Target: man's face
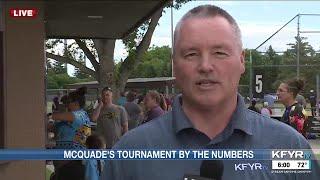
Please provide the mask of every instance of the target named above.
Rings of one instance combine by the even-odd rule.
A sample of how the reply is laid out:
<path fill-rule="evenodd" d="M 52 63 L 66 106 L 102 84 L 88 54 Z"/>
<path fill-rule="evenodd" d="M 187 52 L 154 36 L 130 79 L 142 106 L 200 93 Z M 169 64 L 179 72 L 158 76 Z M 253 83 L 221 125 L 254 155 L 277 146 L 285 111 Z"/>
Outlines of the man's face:
<path fill-rule="evenodd" d="M 238 42 L 234 30 L 227 20 L 221 17 L 214 17 L 212 18 L 192 18 L 187 20 L 181 25 L 179 34 L 176 36 L 175 51 L 173 59 L 177 85 L 181 88 L 183 94 L 183 98 L 196 106 L 200 105 L 203 107 L 207 107 L 211 105 L 218 105 L 228 100 L 231 96 L 234 97 L 237 92 L 238 85 L 241 75 L 245 71 L 244 64 L 244 54 Z"/>
<path fill-rule="evenodd" d="M 102 101 L 104 104 L 109 103 L 113 102 L 112 101 L 112 92 L 110 91 L 103 91 L 101 97 L 102 95 Z"/>
<path fill-rule="evenodd" d="M 148 94 L 147 94 L 144 99 L 144 103 L 147 109 L 149 110 L 153 108 L 156 104 L 155 100 Z"/>

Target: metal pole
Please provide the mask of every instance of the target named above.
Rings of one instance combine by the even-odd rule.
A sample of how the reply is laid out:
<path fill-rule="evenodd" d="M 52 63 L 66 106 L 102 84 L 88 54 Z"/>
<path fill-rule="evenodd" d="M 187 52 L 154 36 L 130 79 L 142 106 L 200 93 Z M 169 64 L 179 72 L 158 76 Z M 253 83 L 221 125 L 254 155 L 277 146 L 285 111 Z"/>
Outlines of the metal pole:
<path fill-rule="evenodd" d="M 171 9 L 171 46 L 172 44 L 171 51 L 171 56 L 173 55 L 173 51 L 174 39 L 173 22 L 173 10 L 174 0 L 172 0 Z M 171 61 L 171 69 L 172 77 L 174 76 L 173 67 L 173 61 Z"/>
<path fill-rule="evenodd" d="M 250 65 L 249 63 L 250 67 L 250 72 L 249 75 L 250 77 L 249 80 L 250 78 L 249 83 L 249 96 L 251 100 L 253 97 L 252 87 L 253 75 L 253 71 L 252 56 L 252 50 L 248 51 L 250 52 Z"/>
<path fill-rule="evenodd" d="M 299 79 L 300 73 L 300 14 L 298 14 L 297 27 L 297 76 Z"/>
<path fill-rule="evenodd" d="M 168 95 L 169 95 L 169 89 L 168 84 L 166 84 L 165 89 L 165 94 Z"/>
<path fill-rule="evenodd" d="M 174 72 L 173 68 L 174 70 L 173 65 L 174 67 L 173 60 L 173 55 L 174 37 L 173 18 L 173 10 L 174 0 L 172 0 L 171 9 L 171 46 L 172 44 L 171 49 L 171 76 L 174 77 Z M 173 95 L 175 92 L 174 86 L 172 84 L 172 87 L 171 91 Z"/>
<path fill-rule="evenodd" d="M 298 16 L 297 14 L 296 16 L 295 16 L 280 28 L 268 38 L 258 46 L 254 49 L 256 50 L 262 46 L 264 44 L 270 39 L 274 36 L 286 26 Z"/>
<path fill-rule="evenodd" d="M 316 76 L 316 91 L 317 95 L 316 98 L 317 96 L 316 101 L 316 110 L 319 117 L 320 115 L 318 102 L 320 101 L 320 78 L 318 73 Z"/>

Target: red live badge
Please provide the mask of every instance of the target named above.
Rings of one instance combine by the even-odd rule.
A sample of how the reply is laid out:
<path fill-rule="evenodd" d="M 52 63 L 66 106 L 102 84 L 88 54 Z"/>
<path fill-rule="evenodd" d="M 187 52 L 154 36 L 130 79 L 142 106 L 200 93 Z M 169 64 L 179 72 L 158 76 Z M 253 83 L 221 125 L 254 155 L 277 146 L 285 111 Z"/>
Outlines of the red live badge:
<path fill-rule="evenodd" d="M 11 8 L 9 11 L 11 17 L 18 18 L 35 18 L 37 16 L 38 12 L 36 9 L 32 8 Z"/>

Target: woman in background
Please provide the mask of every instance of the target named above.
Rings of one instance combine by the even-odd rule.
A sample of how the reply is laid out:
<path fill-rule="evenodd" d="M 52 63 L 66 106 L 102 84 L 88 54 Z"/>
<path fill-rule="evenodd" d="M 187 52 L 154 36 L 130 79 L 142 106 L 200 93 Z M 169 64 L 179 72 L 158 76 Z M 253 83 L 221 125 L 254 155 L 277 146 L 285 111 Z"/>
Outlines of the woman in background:
<path fill-rule="evenodd" d="M 145 120 L 141 123 L 145 123 L 162 115 L 165 114 L 164 108 L 163 110 L 160 105 L 164 103 L 163 100 L 160 95 L 157 91 L 149 91 L 146 95 L 144 100 L 144 104 L 146 109 L 146 115 Z"/>
<path fill-rule="evenodd" d="M 304 81 L 300 79 L 290 79 L 280 84 L 280 85 L 277 90 L 277 96 L 279 97 L 279 101 L 284 104 L 286 108 L 282 118 L 282 122 L 288 124 L 294 128 L 299 132 L 305 136 L 304 128 L 304 122 L 307 118 L 306 113 L 302 105 L 297 102 L 296 99 L 297 94 L 303 90 L 304 86 Z"/>

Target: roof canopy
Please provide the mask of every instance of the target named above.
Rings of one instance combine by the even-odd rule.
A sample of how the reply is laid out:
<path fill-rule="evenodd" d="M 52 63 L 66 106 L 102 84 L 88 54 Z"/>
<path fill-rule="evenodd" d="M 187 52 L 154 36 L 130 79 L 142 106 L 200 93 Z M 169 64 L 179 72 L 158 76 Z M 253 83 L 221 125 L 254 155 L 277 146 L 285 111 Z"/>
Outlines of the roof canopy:
<path fill-rule="evenodd" d="M 45 1 L 45 8 L 46 34 L 48 38 L 98 38 L 121 39 L 130 33 L 148 19 L 160 8 L 166 4 L 169 0 L 163 0 L 159 1 L 151 0 L 117 0 L 112 1 L 108 0 L 88 1 L 71 0 L 69 1 Z"/>
<path fill-rule="evenodd" d="M 155 78 L 140 78 L 128 79 L 126 86 L 126 88 L 158 88 L 162 87 L 162 88 L 167 86 L 171 87 L 174 83 L 175 79 L 175 77 L 157 77 Z M 97 81 L 89 81 L 91 82 L 86 82 L 70 84 L 66 85 L 65 88 L 70 89 L 76 89 L 80 87 L 84 86 L 91 89 L 98 89 L 99 87 L 99 85 Z"/>

